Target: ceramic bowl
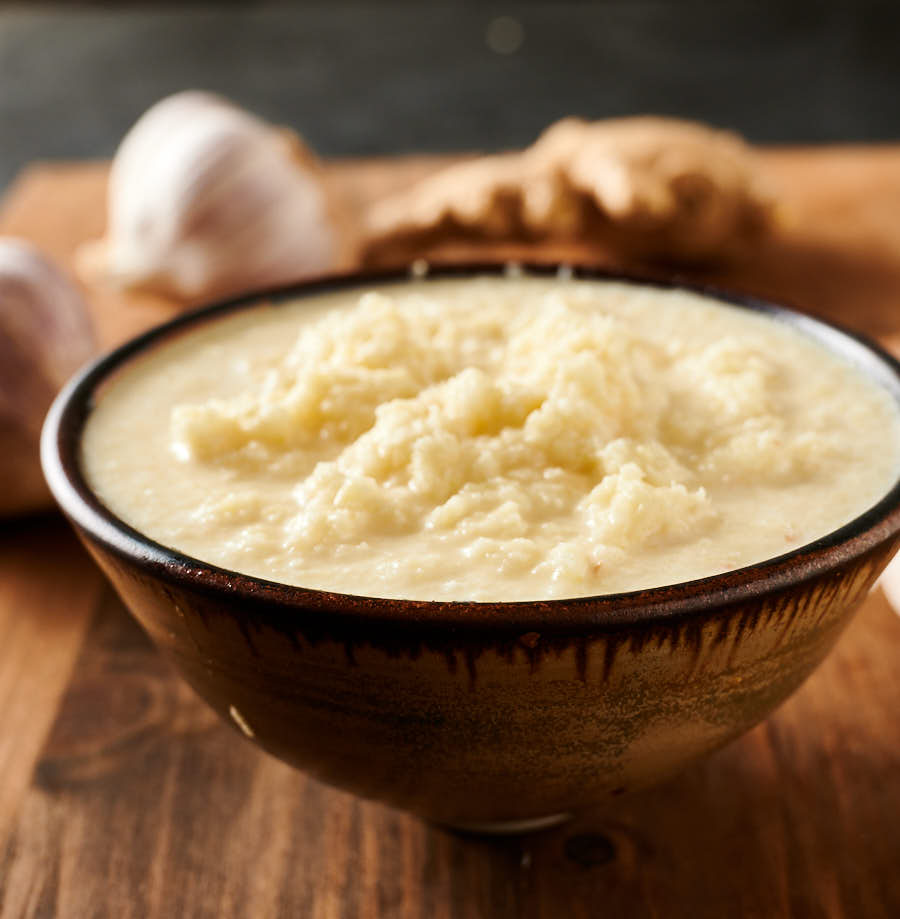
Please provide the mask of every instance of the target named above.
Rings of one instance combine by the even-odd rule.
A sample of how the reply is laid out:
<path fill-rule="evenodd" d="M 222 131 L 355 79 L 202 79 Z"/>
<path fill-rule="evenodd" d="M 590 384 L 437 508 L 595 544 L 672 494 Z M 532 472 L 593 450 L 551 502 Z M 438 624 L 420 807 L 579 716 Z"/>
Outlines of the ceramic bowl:
<path fill-rule="evenodd" d="M 193 312 L 139 337 L 87 368 L 59 396 L 44 427 L 43 464 L 51 489 L 86 546 L 139 622 L 197 692 L 239 732 L 270 753 L 326 782 L 440 822 L 481 830 L 516 830 L 537 826 L 660 779 L 750 729 L 795 690 L 824 657 L 899 544 L 900 483 L 866 513 L 822 539 L 783 556 L 734 571 L 677 585 L 612 595 L 537 602 L 452 603 L 378 599 L 286 586 L 215 567 L 157 544 L 118 519 L 91 493 L 80 468 L 81 433 L 98 390 L 119 368 L 177 334 L 257 305 L 398 276 L 356 274 L 261 294 Z M 900 401 L 898 365 L 877 347 L 835 327 L 775 306 L 715 292 L 719 297 L 793 325 L 843 356 Z"/>

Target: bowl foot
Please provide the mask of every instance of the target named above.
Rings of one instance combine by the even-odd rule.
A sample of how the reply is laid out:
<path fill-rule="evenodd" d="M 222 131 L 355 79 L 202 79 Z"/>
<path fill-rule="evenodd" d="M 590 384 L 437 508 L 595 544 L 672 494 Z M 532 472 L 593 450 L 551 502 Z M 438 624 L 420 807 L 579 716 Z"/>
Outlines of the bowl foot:
<path fill-rule="evenodd" d="M 469 823 L 449 823 L 443 824 L 453 830 L 465 833 L 483 835 L 509 835 L 529 833 L 553 827 L 572 819 L 572 815 L 568 813 L 560 813 L 541 817 L 506 821 L 493 821 Z"/>

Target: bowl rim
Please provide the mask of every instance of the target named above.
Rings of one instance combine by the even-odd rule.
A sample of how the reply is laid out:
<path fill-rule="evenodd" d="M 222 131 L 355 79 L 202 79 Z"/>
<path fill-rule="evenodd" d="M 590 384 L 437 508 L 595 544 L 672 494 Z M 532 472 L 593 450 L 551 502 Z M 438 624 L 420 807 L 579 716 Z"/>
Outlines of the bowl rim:
<path fill-rule="evenodd" d="M 861 514 L 824 536 L 780 555 L 730 571 L 668 585 L 617 593 L 543 600 L 491 601 L 416 600 L 374 597 L 289 585 L 226 569 L 157 543 L 122 520 L 103 504 L 88 485 L 80 467 L 80 440 L 98 389 L 114 373 L 135 358 L 181 334 L 242 311 L 324 293 L 420 278 L 424 275 L 409 268 L 383 270 L 352 270 L 244 294 L 192 309 L 138 335 L 87 364 L 67 383 L 51 405 L 41 435 L 41 462 L 51 493 L 78 532 L 163 581 L 207 596 L 246 601 L 247 619 L 254 617 L 261 604 L 307 617 L 391 626 L 393 630 L 446 630 L 483 633 L 561 635 L 682 621 L 725 607 L 742 606 L 826 574 L 839 574 L 842 568 L 900 534 L 900 477 L 882 498 Z M 900 363 L 871 339 L 834 323 L 758 297 L 667 276 L 620 271 L 595 266 L 555 262 L 515 262 L 515 269 L 528 276 L 553 276 L 564 272 L 572 278 L 621 282 L 696 293 L 785 322 L 857 367 L 860 373 L 889 391 L 900 408 Z M 428 264 L 427 279 L 438 279 L 510 274 L 510 261 Z"/>

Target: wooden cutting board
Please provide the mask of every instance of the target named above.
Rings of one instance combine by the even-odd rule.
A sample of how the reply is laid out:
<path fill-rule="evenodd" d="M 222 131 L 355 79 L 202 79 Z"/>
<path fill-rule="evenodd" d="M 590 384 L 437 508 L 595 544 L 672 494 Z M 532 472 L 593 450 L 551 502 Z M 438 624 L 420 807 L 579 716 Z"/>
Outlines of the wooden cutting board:
<path fill-rule="evenodd" d="M 478 919 L 647 916 L 672 917 L 897 917 L 900 911 L 900 620 L 875 591 L 828 660 L 778 713 L 740 740 L 661 787 L 623 799 L 544 834 L 494 841 L 456 836 L 387 808 L 326 788 L 259 752 L 217 721 L 150 646 L 58 516 L 0 524 L 0 917 L 314 917 L 318 919 Z M 787 225 L 779 236 L 741 266 L 687 276 L 778 298 L 894 343 L 900 341 L 900 146 L 768 151 L 764 165 L 782 186 Z M 25 171 L 8 192 L 0 213 L 0 233 L 27 236 L 69 266 L 78 243 L 102 231 L 106 164 L 39 164 Z M 333 163 L 328 181 L 355 209 L 448 161 L 445 157 Z M 104 345 L 111 345 L 176 311 L 161 299 L 90 290 L 90 300 Z"/>

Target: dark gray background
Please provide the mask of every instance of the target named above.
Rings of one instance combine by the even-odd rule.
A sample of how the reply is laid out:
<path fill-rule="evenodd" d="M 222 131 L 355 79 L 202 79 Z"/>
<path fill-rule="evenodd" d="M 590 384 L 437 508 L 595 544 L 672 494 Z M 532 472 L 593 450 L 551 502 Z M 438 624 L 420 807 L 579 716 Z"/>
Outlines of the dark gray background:
<path fill-rule="evenodd" d="M 139 113 L 162 95 L 190 86 L 217 90 L 269 118 L 294 125 L 322 154 L 341 155 L 493 148 L 526 144 L 550 121 L 569 112 L 596 117 L 651 111 L 695 117 L 741 130 L 754 140 L 772 142 L 870 141 L 900 139 L 900 2 L 833 3 L 616 0 L 612 2 L 436 3 L 393 0 L 366 3 L 334 1 L 287 4 L 166 4 L 159 6 L 0 5 L 0 189 L 28 159 L 107 156 Z M 501 14 L 514 17 L 524 29 L 524 44 L 512 55 L 492 52 L 485 37 L 490 21 Z"/>

